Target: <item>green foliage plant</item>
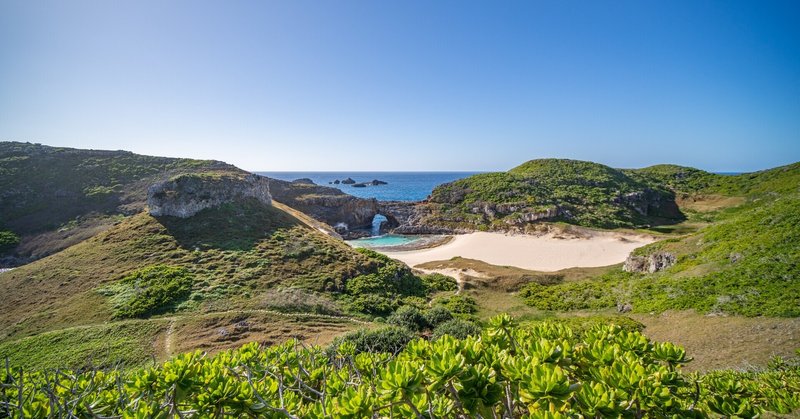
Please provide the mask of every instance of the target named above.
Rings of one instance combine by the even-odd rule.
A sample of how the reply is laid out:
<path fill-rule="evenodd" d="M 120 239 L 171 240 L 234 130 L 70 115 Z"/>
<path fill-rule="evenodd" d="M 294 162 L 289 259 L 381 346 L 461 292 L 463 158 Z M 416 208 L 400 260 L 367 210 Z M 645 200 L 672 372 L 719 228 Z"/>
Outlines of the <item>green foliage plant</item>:
<path fill-rule="evenodd" d="M 114 304 L 114 316 L 118 318 L 125 318 L 146 317 L 154 314 L 185 297 L 191 290 L 194 277 L 186 268 L 163 265 L 153 265 L 133 271 L 113 286 L 105 288 L 101 292 L 112 293 L 112 300 Z"/>
<path fill-rule="evenodd" d="M 0 255 L 11 250 L 16 247 L 19 243 L 20 239 L 16 234 L 11 231 L 5 230 L 0 230 Z"/>
<path fill-rule="evenodd" d="M 683 349 L 668 343 L 652 342 L 637 331 L 628 331 L 613 325 L 597 325 L 579 338 L 565 325 L 544 323 L 522 328 L 505 314 L 489 320 L 489 325 L 481 334 L 460 339 L 445 335 L 436 340 L 412 339 L 397 353 L 357 351 L 357 341 L 345 341 L 328 351 L 316 346 L 307 347 L 294 340 L 273 347 L 253 343 L 209 357 L 198 351 L 180 355 L 160 365 L 133 369 L 28 371 L 10 365 L 0 372 L 0 417 L 258 417 L 281 418 L 362 418 L 366 417 L 461 418 L 595 418 L 599 417 L 654 418 L 757 417 L 768 412 L 789 415 L 800 409 L 800 363 L 778 359 L 768 370 L 746 372 L 720 371 L 704 375 L 682 373 L 682 365 L 690 361 Z"/>

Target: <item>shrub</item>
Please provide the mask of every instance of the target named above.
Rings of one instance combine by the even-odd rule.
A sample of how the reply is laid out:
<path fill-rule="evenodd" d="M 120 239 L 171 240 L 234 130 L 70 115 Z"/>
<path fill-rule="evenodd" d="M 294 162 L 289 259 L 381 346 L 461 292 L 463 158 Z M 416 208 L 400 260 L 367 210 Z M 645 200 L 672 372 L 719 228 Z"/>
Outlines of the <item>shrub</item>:
<path fill-rule="evenodd" d="M 360 329 L 354 332 L 349 333 L 342 337 L 336 339 L 331 345 L 330 349 L 335 351 L 342 343 L 347 342 L 354 344 L 356 353 L 368 352 L 372 353 L 383 352 L 395 354 L 403 350 L 408 343 L 415 338 L 414 334 L 408 330 L 401 327 L 392 326 L 374 330 Z"/>
<path fill-rule="evenodd" d="M 188 270 L 182 267 L 174 267 L 163 265 L 154 265 L 134 271 L 118 282 L 114 315 L 118 318 L 147 317 L 165 309 L 170 305 L 176 302 L 190 292 L 194 277 Z"/>
<path fill-rule="evenodd" d="M 449 335 L 458 339 L 464 339 L 470 336 L 476 336 L 480 334 L 481 330 L 479 326 L 472 322 L 461 319 L 452 319 L 439 325 L 434 329 L 432 339 L 437 339 L 445 335 Z"/>
<path fill-rule="evenodd" d="M 435 306 L 425 311 L 424 315 L 425 319 L 429 326 L 434 328 L 439 325 L 443 323 L 453 319 L 453 315 L 449 310 L 442 306 Z"/>
<path fill-rule="evenodd" d="M 15 233 L 5 230 L 7 231 L 0 231 L 0 254 L 4 253 L 16 247 L 19 243 L 19 237 Z"/>
<path fill-rule="evenodd" d="M 331 315 L 341 315 L 341 313 L 330 299 L 323 295 L 299 288 L 280 288 L 267 291 L 263 297 L 264 305 L 270 309 L 281 312 L 293 313 L 311 313 Z"/>
<path fill-rule="evenodd" d="M 429 274 L 423 275 L 421 277 L 423 283 L 429 290 L 434 291 L 455 291 L 458 287 L 457 282 L 454 278 L 438 273 Z"/>
<path fill-rule="evenodd" d="M 430 291 L 420 278 L 414 275 L 406 265 L 376 252 L 366 249 L 360 248 L 355 250 L 369 258 L 369 272 L 357 276 L 348 280 L 344 285 L 345 294 L 344 299 L 349 310 L 373 315 L 384 316 L 389 314 L 399 306 L 405 304 L 418 305 L 420 300 L 408 298 L 411 297 L 425 297 Z"/>
<path fill-rule="evenodd" d="M 454 295 L 439 300 L 439 304 L 441 304 L 451 312 L 455 314 L 464 314 L 468 315 L 477 312 L 477 304 L 473 297 L 461 295 Z"/>
<path fill-rule="evenodd" d="M 393 325 L 406 328 L 411 331 L 418 332 L 426 329 L 429 325 L 424 315 L 418 308 L 411 306 L 403 306 L 398 309 L 387 319 L 387 323 Z"/>
<path fill-rule="evenodd" d="M 617 417 L 631 418 L 794 417 L 800 408 L 800 363 L 794 360 L 775 360 L 767 370 L 742 372 L 718 371 L 703 375 L 683 373 L 682 365 L 691 361 L 684 349 L 668 342 L 653 342 L 639 332 L 631 332 L 612 325 L 598 325 L 579 337 L 567 326 L 543 323 L 530 327 L 517 327 L 509 315 L 492 318 L 480 336 L 457 339 L 447 336 L 434 341 L 409 340 L 408 332 L 399 328 L 350 333 L 327 351 L 292 340 L 278 346 L 261 346 L 255 342 L 210 357 L 198 351 L 179 355 L 164 363 L 145 368 L 77 371 L 26 371 L 14 366 L 0 371 L 0 417 L 86 417 L 90 416 L 117 417 L 256 417 L 415 418 L 425 417 L 582 418 Z M 385 345 L 392 353 L 372 353 Z"/>
<path fill-rule="evenodd" d="M 346 304 L 348 311 L 357 312 L 378 316 L 385 316 L 389 314 L 397 308 L 398 304 L 397 300 L 382 295 L 374 294 L 365 294 L 363 295 L 348 297 L 347 301 L 350 301 Z"/>
<path fill-rule="evenodd" d="M 586 309 L 595 309 L 613 307 L 616 303 L 616 299 L 608 284 L 598 281 L 587 280 L 582 282 L 572 282 L 549 286 L 540 285 L 536 283 L 527 284 L 518 294 L 525 299 L 526 304 L 542 310 L 555 310 L 562 311 Z"/>

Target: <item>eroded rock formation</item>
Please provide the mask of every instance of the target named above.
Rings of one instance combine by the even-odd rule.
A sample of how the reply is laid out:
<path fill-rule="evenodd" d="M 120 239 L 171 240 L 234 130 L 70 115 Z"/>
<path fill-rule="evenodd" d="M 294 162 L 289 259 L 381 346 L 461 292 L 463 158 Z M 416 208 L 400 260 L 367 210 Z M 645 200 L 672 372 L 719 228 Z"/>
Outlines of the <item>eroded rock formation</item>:
<path fill-rule="evenodd" d="M 222 204 L 247 199 L 254 199 L 266 205 L 271 205 L 271 198 L 268 179 L 253 174 L 247 175 L 210 173 L 180 175 L 165 181 L 154 184 L 148 190 L 147 202 L 150 214 L 154 216 L 171 216 L 183 218 L 187 218 L 205 209 L 216 207 Z"/>
<path fill-rule="evenodd" d="M 288 182 L 270 178 L 264 178 L 269 182 L 271 195 L 277 201 L 304 213 L 335 228 L 341 234 L 347 238 L 350 231 L 371 228 L 373 218 L 378 212 L 378 202 L 374 199 L 364 199 L 349 195 L 336 188 L 311 184 Z"/>
<path fill-rule="evenodd" d="M 646 256 L 640 256 L 630 255 L 626 260 L 623 266 L 623 270 L 627 272 L 648 273 L 654 273 L 668 268 L 672 266 L 676 263 L 676 257 L 674 254 L 667 252 L 656 252 Z"/>

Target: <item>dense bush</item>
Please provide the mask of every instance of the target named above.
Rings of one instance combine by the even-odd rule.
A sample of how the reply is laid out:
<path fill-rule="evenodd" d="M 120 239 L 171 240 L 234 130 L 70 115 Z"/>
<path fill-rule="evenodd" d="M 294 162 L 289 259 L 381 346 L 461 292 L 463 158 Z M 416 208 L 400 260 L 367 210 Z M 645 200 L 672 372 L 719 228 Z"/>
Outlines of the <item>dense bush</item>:
<path fill-rule="evenodd" d="M 438 273 L 432 273 L 430 274 L 422 275 L 421 278 L 423 283 L 429 290 L 436 291 L 455 291 L 458 286 L 456 281 L 454 278 Z"/>
<path fill-rule="evenodd" d="M 187 269 L 180 267 L 174 267 L 163 265 L 153 265 L 132 272 L 112 287 L 117 293 L 111 298 L 114 303 L 114 315 L 118 318 L 146 317 L 160 311 L 184 297 L 190 292 L 194 277 Z"/>
<path fill-rule="evenodd" d="M 427 282 L 417 276 L 404 264 L 372 250 L 360 248 L 355 250 L 368 257 L 372 267 L 371 271 L 348 280 L 345 285 L 344 302 L 350 311 L 364 313 L 379 316 L 387 316 L 402 305 L 413 302 L 410 297 L 426 297 L 438 288 L 432 288 L 428 285 L 442 286 L 446 281 L 441 279 L 431 282 Z M 418 302 L 417 298 L 412 300 Z"/>
<path fill-rule="evenodd" d="M 430 327 L 425 316 L 422 311 L 415 307 L 411 306 L 402 306 L 387 318 L 387 323 L 393 325 L 406 328 L 411 331 L 418 332 Z"/>
<path fill-rule="evenodd" d="M 4 230 L 0 230 L 0 254 L 4 253 L 16 247 L 19 243 L 19 237 L 11 231 Z"/>
<path fill-rule="evenodd" d="M 453 314 L 449 310 L 442 306 L 436 306 L 432 307 L 424 312 L 425 319 L 428 325 L 434 328 L 440 324 L 453 319 Z"/>
<path fill-rule="evenodd" d="M 488 328 L 478 336 L 459 340 L 446 336 L 435 341 L 413 340 L 399 354 L 357 352 L 355 341 L 341 342 L 335 350 L 327 352 L 318 347 L 301 347 L 294 341 L 269 348 L 253 343 L 209 358 L 198 352 L 181 355 L 159 366 L 145 369 L 74 372 L 65 371 L 31 372 L 13 368 L 0 372 L 0 417 L 248 417 L 333 418 L 404 417 L 429 418 L 477 417 L 580 418 L 613 417 L 683 418 L 716 416 L 731 417 L 755 417 L 767 410 L 787 415 L 800 407 L 800 365 L 777 361 L 769 371 L 741 373 L 721 370 L 704 376 L 682 374 L 681 365 L 689 361 L 683 349 L 670 343 L 651 342 L 642 334 L 607 325 L 596 326 L 578 339 L 568 327 L 543 323 L 531 328 L 517 328 L 509 317 L 501 316 L 491 320 Z"/>
<path fill-rule="evenodd" d="M 477 312 L 477 303 L 473 297 L 458 294 L 455 295 L 438 299 L 437 303 L 443 306 L 453 314 L 462 315 L 469 315 Z"/>
<path fill-rule="evenodd" d="M 480 327 L 474 323 L 463 319 L 452 319 L 442 323 L 435 327 L 432 335 L 432 339 L 437 339 L 445 335 L 448 335 L 458 339 L 466 339 L 467 337 L 479 335 L 481 331 Z"/>
<path fill-rule="evenodd" d="M 527 304 L 542 310 L 553 310 L 562 311 L 613 307 L 616 303 L 613 291 L 603 281 L 584 281 L 580 282 L 571 282 L 549 286 L 531 283 L 522 288 L 519 294 Z"/>
<path fill-rule="evenodd" d="M 340 338 L 337 338 L 331 345 L 330 349 L 335 350 L 345 343 L 353 345 L 353 349 L 355 353 L 372 352 L 398 353 L 412 340 L 417 336 L 405 327 L 391 326 L 373 330 L 362 329 L 349 333 Z"/>

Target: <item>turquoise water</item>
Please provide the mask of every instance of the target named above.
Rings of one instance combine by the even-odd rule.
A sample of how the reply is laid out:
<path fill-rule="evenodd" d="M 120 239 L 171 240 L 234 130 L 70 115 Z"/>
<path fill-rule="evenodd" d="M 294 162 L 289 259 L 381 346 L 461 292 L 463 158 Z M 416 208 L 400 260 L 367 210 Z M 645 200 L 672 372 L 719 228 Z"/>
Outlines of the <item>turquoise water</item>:
<path fill-rule="evenodd" d="M 404 245 L 420 240 L 419 237 L 408 236 L 389 234 L 386 235 L 366 238 L 365 238 L 348 241 L 353 247 L 365 247 L 369 248 L 378 247 L 390 247 Z"/>

